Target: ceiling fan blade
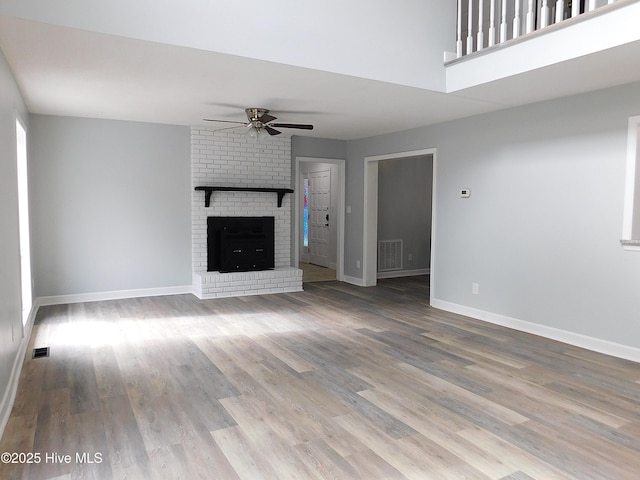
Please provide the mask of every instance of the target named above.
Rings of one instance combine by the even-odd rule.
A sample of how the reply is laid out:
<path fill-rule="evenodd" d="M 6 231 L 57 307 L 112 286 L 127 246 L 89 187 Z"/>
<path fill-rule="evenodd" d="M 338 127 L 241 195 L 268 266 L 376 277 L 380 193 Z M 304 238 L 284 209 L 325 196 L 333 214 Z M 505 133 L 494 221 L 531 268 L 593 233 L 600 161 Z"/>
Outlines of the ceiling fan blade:
<path fill-rule="evenodd" d="M 245 127 L 245 125 L 235 125 L 237 126 L 233 126 L 222 128 L 217 129 L 213 130 L 215 132 L 232 129 L 235 129 Z"/>
<path fill-rule="evenodd" d="M 215 122 L 228 123 L 232 123 L 240 125 L 247 125 L 247 122 L 233 121 L 224 120 L 212 119 L 208 119 L 206 118 L 202 120 L 205 121 Z"/>
<path fill-rule="evenodd" d="M 263 128 L 272 136 L 281 134 L 281 132 L 267 125 L 266 125 L 261 128 Z"/>
<path fill-rule="evenodd" d="M 261 123 L 265 124 L 274 120 L 278 118 L 271 115 L 265 113 L 260 117 L 258 119 Z"/>
<path fill-rule="evenodd" d="M 303 129 L 306 130 L 313 130 L 313 125 L 307 124 L 297 124 L 281 123 L 278 123 L 274 124 L 269 125 L 273 127 L 286 128 Z"/>

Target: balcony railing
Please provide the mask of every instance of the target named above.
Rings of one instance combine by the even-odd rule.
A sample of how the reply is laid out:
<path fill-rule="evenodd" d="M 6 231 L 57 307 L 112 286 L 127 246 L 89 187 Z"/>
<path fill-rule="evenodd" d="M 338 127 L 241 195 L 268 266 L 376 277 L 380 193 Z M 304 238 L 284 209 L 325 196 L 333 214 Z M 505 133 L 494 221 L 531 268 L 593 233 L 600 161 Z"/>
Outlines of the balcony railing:
<path fill-rule="evenodd" d="M 456 58 L 491 47 L 547 27 L 595 10 L 612 3 L 617 0 L 458 0 Z"/>

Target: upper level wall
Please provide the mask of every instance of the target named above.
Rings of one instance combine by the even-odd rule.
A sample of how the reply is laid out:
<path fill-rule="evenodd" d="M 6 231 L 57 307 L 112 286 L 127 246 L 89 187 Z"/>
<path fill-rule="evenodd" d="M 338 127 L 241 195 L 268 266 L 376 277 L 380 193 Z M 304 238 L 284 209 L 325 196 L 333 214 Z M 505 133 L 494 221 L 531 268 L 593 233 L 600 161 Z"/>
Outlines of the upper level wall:
<path fill-rule="evenodd" d="M 456 2 L 401 0 L 391 2 L 380 0 L 365 0 L 310 2 L 295 0 L 273 0 L 267 3 L 256 0 L 237 1 L 233 0 L 186 0 L 179 2 L 158 2 L 154 0 L 119 0 L 99 1 L 69 0 L 63 3 L 44 0 L 4 0 L 0 6 L 0 14 L 91 31 L 218 52 L 433 90 L 444 91 L 445 81 L 442 59 L 443 51 L 455 49 Z"/>

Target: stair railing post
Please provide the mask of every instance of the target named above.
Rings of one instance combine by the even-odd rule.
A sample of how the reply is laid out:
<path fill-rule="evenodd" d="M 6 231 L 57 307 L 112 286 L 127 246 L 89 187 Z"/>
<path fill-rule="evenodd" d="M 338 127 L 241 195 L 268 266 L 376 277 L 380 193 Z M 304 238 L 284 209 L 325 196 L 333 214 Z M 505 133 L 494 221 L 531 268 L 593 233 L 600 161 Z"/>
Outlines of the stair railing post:
<path fill-rule="evenodd" d="M 564 12 L 565 4 L 564 0 L 557 0 L 555 9 L 556 7 L 555 23 L 557 23 L 561 22 L 564 18 Z"/>
<path fill-rule="evenodd" d="M 473 46 L 474 42 L 473 33 L 473 19 L 472 15 L 473 11 L 473 0 L 469 0 L 468 5 L 468 19 L 467 26 L 468 30 L 467 41 L 467 49 L 466 53 L 469 54 L 473 52 Z"/>
<path fill-rule="evenodd" d="M 549 24 L 549 19 L 550 11 L 548 3 L 548 0 L 543 0 L 543 3 L 541 9 L 541 17 L 540 28 L 544 28 L 548 26 Z"/>
<path fill-rule="evenodd" d="M 580 1 L 578 0 L 573 0 L 572 2 L 571 18 L 578 16 L 580 13 Z"/>
<path fill-rule="evenodd" d="M 534 9 L 534 0 L 529 0 L 528 2 L 528 6 L 526 16 L 526 33 L 530 33 L 535 29 L 534 20 L 535 22 Z"/>
<path fill-rule="evenodd" d="M 462 56 L 462 0 L 457 0 L 457 24 L 456 47 L 456 57 L 459 58 Z"/>
<path fill-rule="evenodd" d="M 516 38 L 520 36 L 520 25 L 521 21 L 520 10 L 520 0 L 514 0 L 514 4 L 515 8 L 513 23 L 513 37 L 511 38 Z"/>
<path fill-rule="evenodd" d="M 495 24 L 495 6 L 496 0 L 490 0 L 490 18 L 488 36 L 489 34 L 488 43 L 489 48 L 495 44 L 495 37 L 496 33 Z"/>
<path fill-rule="evenodd" d="M 478 9 L 479 7 L 478 14 L 478 21 L 477 44 L 477 49 L 478 51 L 483 49 L 484 45 L 483 22 L 483 11 L 484 7 L 483 0 L 479 0 Z"/>
<path fill-rule="evenodd" d="M 500 35 L 499 42 L 502 43 L 507 40 L 507 0 L 502 0 L 501 9 L 501 14 Z"/>

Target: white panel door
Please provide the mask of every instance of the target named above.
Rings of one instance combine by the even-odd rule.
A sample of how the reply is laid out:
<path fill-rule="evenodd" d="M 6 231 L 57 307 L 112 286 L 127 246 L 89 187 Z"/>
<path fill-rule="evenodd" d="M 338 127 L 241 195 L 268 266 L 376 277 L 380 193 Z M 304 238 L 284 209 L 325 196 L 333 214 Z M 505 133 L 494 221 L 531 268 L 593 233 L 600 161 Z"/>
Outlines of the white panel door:
<path fill-rule="evenodd" d="M 330 220 L 329 216 L 330 210 L 330 187 L 331 183 L 330 170 L 314 172 L 309 173 L 309 259 L 310 263 L 326 267 L 329 267 L 329 228 Z"/>

